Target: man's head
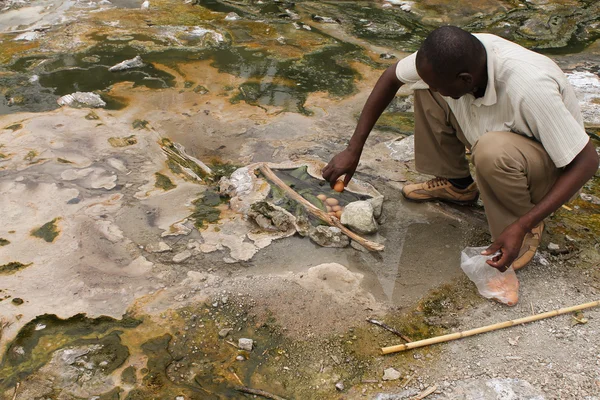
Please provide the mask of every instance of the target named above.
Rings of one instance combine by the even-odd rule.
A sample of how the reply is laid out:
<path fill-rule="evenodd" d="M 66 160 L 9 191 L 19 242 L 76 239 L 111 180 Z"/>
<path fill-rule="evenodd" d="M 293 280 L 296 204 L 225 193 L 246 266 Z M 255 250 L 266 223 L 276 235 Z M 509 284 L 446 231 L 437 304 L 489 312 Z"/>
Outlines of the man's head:
<path fill-rule="evenodd" d="M 443 26 L 431 32 L 422 44 L 417 54 L 416 63 L 417 70 L 420 76 L 429 86 L 431 90 L 438 91 L 441 95 L 451 97 L 456 99 L 468 93 L 473 93 L 482 83 L 487 81 L 486 60 L 486 51 L 481 42 L 473 35 L 457 27 L 451 26 Z"/>

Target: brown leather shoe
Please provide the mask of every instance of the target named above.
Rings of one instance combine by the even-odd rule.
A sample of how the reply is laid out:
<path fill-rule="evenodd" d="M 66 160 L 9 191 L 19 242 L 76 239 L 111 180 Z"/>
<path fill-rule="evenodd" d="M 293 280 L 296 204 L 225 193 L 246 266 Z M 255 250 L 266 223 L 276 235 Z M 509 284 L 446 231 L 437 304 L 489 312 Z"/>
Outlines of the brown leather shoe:
<path fill-rule="evenodd" d="M 403 196 L 408 200 L 420 202 L 438 200 L 450 202 L 458 204 L 470 204 L 476 202 L 478 198 L 478 191 L 475 181 L 465 189 L 459 189 L 455 187 L 445 178 L 435 178 L 423 183 L 405 185 L 402 190 Z"/>
<path fill-rule="evenodd" d="M 531 232 L 527 233 L 524 239 L 519 255 L 512 265 L 514 270 L 517 270 L 527 265 L 533 259 L 538 247 L 539 247 L 544 228 L 544 224 L 542 221 L 539 225 L 533 228 Z"/>

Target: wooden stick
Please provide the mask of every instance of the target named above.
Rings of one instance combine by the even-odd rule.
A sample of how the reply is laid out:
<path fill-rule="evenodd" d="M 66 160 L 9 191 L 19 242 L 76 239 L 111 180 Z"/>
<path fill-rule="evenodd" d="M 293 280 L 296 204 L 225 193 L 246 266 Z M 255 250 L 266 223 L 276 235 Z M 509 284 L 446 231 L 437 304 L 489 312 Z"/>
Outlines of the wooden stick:
<path fill-rule="evenodd" d="M 421 400 L 432 394 L 437 390 L 437 386 L 435 385 L 431 387 L 422 392 L 418 395 L 410 399 L 413 400 Z"/>
<path fill-rule="evenodd" d="M 405 341 L 408 342 L 412 342 L 412 339 L 393 328 L 384 323 L 381 322 L 374 319 L 367 318 L 366 321 L 379 326 L 395 334 L 400 337 Z"/>
<path fill-rule="evenodd" d="M 279 396 L 275 395 L 272 394 L 259 389 L 254 389 L 242 386 L 236 388 L 236 390 L 245 393 L 261 396 L 269 399 L 276 400 L 286 400 L 286 399 Z"/>
<path fill-rule="evenodd" d="M 460 332 L 445 335 L 400 345 L 385 347 L 381 349 L 383 354 L 387 354 L 430 345 L 454 340 L 483 333 L 505 328 L 560 315 L 588 308 L 595 307 L 600 305 L 600 300 L 595 301 L 574 306 L 551 311 L 539 314 L 508 321 Z"/>
<path fill-rule="evenodd" d="M 363 238 L 345 227 L 337 218 L 332 217 L 315 206 L 287 185 L 266 165 L 262 164 L 259 168 L 263 175 L 287 193 L 291 198 L 300 203 L 306 208 L 308 212 L 325 222 L 331 226 L 338 227 L 345 235 L 354 240 L 370 251 L 381 251 L 385 248 L 382 244 L 376 243 Z"/>

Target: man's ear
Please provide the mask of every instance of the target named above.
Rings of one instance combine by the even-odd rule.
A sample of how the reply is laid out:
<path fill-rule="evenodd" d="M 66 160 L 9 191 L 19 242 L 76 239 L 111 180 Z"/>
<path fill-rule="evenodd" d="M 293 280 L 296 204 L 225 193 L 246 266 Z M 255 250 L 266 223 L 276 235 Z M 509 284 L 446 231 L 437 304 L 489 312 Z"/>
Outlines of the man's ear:
<path fill-rule="evenodd" d="M 473 77 L 470 73 L 464 72 L 463 73 L 459 73 L 457 77 L 467 85 L 471 85 L 473 81 Z"/>

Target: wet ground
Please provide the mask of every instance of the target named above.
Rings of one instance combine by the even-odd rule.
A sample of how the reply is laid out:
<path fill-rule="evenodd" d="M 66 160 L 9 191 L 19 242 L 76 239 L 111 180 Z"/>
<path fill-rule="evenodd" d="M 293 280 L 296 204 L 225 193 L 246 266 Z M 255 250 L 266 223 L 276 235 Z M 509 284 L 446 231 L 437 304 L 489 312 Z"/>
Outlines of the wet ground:
<path fill-rule="evenodd" d="M 404 182 L 422 180 L 400 141 L 413 132 L 410 104 L 404 91 L 381 118 L 364 152 L 356 177 L 373 185 L 385 197 L 378 233 L 368 238 L 385 245 L 384 252 L 367 252 L 358 245 L 327 249 L 298 234 L 257 234 L 226 197 L 218 196 L 219 178 L 253 162 L 327 161 L 345 146 L 367 96 L 383 69 L 415 49 L 430 29 L 451 22 L 472 30 L 496 33 L 553 57 L 571 78 L 582 101 L 587 127 L 597 144 L 600 122 L 599 65 L 600 9 L 595 1 L 478 1 L 449 3 L 432 0 L 411 3 L 410 11 L 384 2 L 150 1 L 148 9 L 141 9 L 142 1 L 56 2 L 0 2 L 0 208 L 3 214 L 0 239 L 0 399 L 162 399 L 251 398 L 238 390 L 243 385 L 289 398 L 409 398 L 435 384 L 438 390 L 431 398 L 467 398 L 467 391 L 482 392 L 478 384 L 517 390 L 516 398 L 594 398 L 600 393 L 596 338 L 598 311 L 585 312 L 589 323 L 571 325 L 571 317 L 530 328 L 511 328 L 509 345 L 502 334 L 382 358 L 378 348 L 403 340 L 364 320 L 370 316 L 386 322 L 414 340 L 598 298 L 599 177 L 595 177 L 582 189 L 585 195 L 551 217 L 540 258 L 521 275 L 521 303 L 511 310 L 481 299 L 459 269 L 461 248 L 489 243 L 483 208 L 406 203 L 399 192 Z M 77 91 L 97 93 L 107 105 L 99 109 L 59 107 L 57 98 Z M 113 73 L 107 68 L 140 55 L 145 65 Z M 401 372 L 400 380 L 382 381 L 383 370 L 391 366 Z M 253 350 L 237 349 L 239 338 L 253 338 Z M 559 245 L 559 251 L 548 251 L 550 241 Z M 499 389 L 483 398 L 495 399 Z"/>

